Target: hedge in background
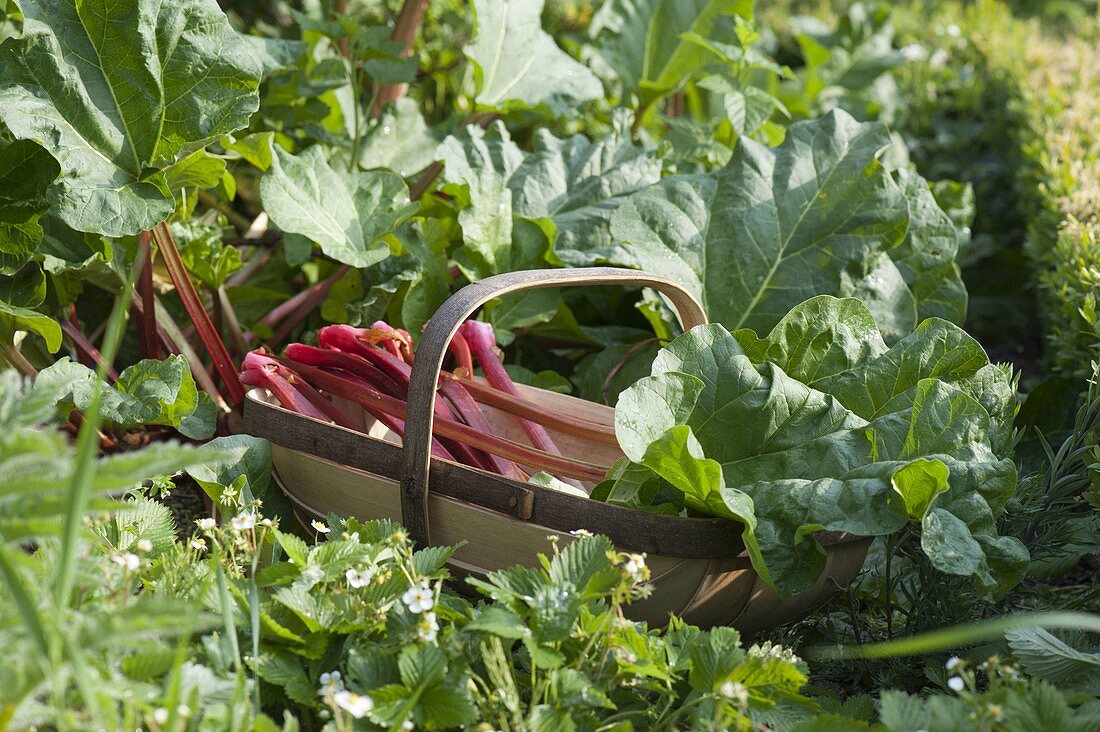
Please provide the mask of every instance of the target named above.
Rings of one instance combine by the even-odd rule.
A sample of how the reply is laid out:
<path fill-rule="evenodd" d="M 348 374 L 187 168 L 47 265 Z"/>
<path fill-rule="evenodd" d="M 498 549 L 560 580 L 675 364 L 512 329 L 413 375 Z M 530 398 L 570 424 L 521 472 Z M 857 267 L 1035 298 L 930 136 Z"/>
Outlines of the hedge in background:
<path fill-rule="evenodd" d="M 1048 34 L 1035 38 L 1027 53 L 1030 140 L 1027 146 L 1029 166 L 1021 171 L 1021 185 L 1033 186 L 1038 198 L 1029 221 L 1026 250 L 1036 266 L 1041 312 L 1048 344 L 1048 363 L 1053 370 L 1068 376 L 1085 377 L 1092 374 L 1091 362 L 1100 360 L 1100 319 L 1097 314 L 1097 299 L 1100 295 L 1100 144 L 1097 133 L 1097 121 L 1100 117 L 1100 61 L 1095 50 L 1100 34 L 1094 21 L 1078 25 L 1073 36 Z"/>

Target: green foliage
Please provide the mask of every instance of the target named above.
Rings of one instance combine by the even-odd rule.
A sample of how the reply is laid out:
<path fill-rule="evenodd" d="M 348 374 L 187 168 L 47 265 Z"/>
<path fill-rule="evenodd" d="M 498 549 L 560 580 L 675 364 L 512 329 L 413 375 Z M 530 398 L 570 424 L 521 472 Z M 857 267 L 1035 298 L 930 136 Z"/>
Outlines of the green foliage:
<path fill-rule="evenodd" d="M 324 253 L 340 262 L 356 267 L 367 267 L 388 258 L 390 250 L 384 239 L 396 226 L 417 209 L 409 202 L 407 186 L 400 177 L 388 171 L 338 173 L 329 166 L 322 146 L 314 146 L 295 156 L 277 147 L 270 167 L 261 180 L 261 195 L 273 221 L 285 231 L 307 237 L 318 244 Z"/>
<path fill-rule="evenodd" d="M 208 394 L 198 390 L 185 359 L 177 354 L 161 360 L 144 360 L 129 367 L 120 374 L 114 385 L 102 387 L 99 406 L 104 422 L 123 428 L 145 425 L 163 425 L 176 428 L 182 435 L 195 439 L 205 439 L 211 437 L 215 427 L 216 409 Z M 96 381 L 96 373 L 81 364 L 63 359 L 39 373 L 35 380 L 35 390 L 48 396 L 65 418 L 74 410 L 86 414 L 91 407 Z"/>
<path fill-rule="evenodd" d="M 683 492 L 687 508 L 743 522 L 743 538 L 756 571 L 784 594 L 808 588 L 825 568 L 825 556 L 812 532 L 826 530 L 869 536 L 896 534 L 912 519 L 921 524 L 921 547 L 940 572 L 975 577 L 986 591 L 1003 592 L 1019 581 L 1027 561 L 1027 549 L 1019 542 L 996 534 L 995 521 L 1014 492 L 1017 471 L 1005 457 L 1014 405 L 1010 375 L 991 365 L 978 344 L 946 321 L 930 320 L 889 349 L 881 339 L 870 312 L 857 301 L 819 297 L 794 308 L 764 340 L 747 330 L 731 334 L 719 325 L 697 327 L 666 346 L 654 361 L 653 373 L 622 393 L 616 411 L 616 434 L 630 462 L 606 490 L 609 501 L 645 506 L 646 482 L 664 480 Z"/>
<path fill-rule="evenodd" d="M 23 37 L 4 44 L 0 56 L 0 118 L 16 138 L 39 141 L 61 166 L 61 178 L 47 193 L 56 212 L 74 229 L 119 236 L 150 228 L 172 212 L 171 180 L 208 141 L 245 125 L 256 107 L 260 67 L 251 45 L 235 32 L 214 2 L 199 0 L 163 6 L 139 2 L 123 13 L 109 4 L 26 1 L 19 3 L 24 17 Z"/>
<path fill-rule="evenodd" d="M 602 96 L 602 89 L 598 80 L 590 70 L 564 53 L 541 27 L 542 0 L 474 0 L 473 5 L 475 21 L 475 35 L 464 51 L 474 68 L 476 102 L 479 108 L 503 111 L 519 108 L 547 105 L 558 110 Z"/>
<path fill-rule="evenodd" d="M 878 123 L 858 123 L 841 110 L 820 119 L 792 125 L 783 144 L 774 149 L 747 139 L 741 141 L 727 166 L 713 174 L 670 177 L 625 199 L 607 220 L 608 236 L 577 238 L 575 251 L 559 253 L 567 261 L 590 263 L 602 261 L 665 273 L 695 293 L 712 320 L 732 328 L 770 329 L 796 304 L 817 294 L 856 295 L 868 303 L 884 333 L 894 340 L 912 330 L 919 318 L 933 314 L 960 319 L 965 311 L 965 295 L 954 260 L 958 245 L 956 231 L 919 177 L 903 170 L 902 186 L 877 162 L 880 151 L 890 142 L 886 129 Z"/>

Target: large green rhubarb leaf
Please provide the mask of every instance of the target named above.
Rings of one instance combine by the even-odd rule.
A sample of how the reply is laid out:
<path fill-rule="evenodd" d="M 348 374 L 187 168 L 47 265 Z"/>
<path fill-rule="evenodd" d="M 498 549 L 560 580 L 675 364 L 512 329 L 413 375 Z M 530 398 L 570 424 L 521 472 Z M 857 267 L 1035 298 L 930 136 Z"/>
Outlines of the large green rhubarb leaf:
<path fill-rule="evenodd" d="M 260 190 L 264 205 L 274 223 L 285 232 L 302 235 L 316 242 L 325 254 L 345 264 L 361 268 L 375 264 L 389 257 L 390 249 L 384 238 L 416 210 L 416 204 L 410 202 L 407 185 L 398 174 L 384 170 L 339 172 L 331 168 L 320 145 L 307 149 L 296 156 L 276 146 L 270 167 L 261 180 Z"/>
<path fill-rule="evenodd" d="M 600 54 L 621 80 L 625 93 L 636 92 L 646 105 L 679 86 L 706 65 L 719 59 L 697 39 L 708 39 L 721 35 L 717 31 L 724 28 L 722 21 L 732 15 L 752 18 L 752 0 L 610 0 L 597 11 L 589 30 Z M 733 23 L 728 21 L 724 30 L 732 29 Z"/>
<path fill-rule="evenodd" d="M 207 439 L 214 433 L 217 410 L 211 398 L 197 388 L 186 361 L 182 356 L 172 355 L 162 360 L 143 360 L 125 369 L 114 384 L 102 386 L 100 408 L 104 421 L 122 427 L 145 425 L 162 425 L 174 427 L 182 434 L 193 439 Z M 35 381 L 35 391 L 49 396 L 65 417 L 73 410 L 85 412 L 91 407 L 96 374 L 87 367 L 64 358 L 40 372 Z"/>
<path fill-rule="evenodd" d="M 60 218 L 75 229 L 115 236 L 134 234 L 165 219 L 173 209 L 172 195 L 164 181 L 173 165 L 220 135 L 244 126 L 257 106 L 261 66 L 253 46 L 235 32 L 214 0 L 138 1 L 122 5 L 102 0 L 19 0 L 25 20 L 23 37 L 0 44 L 0 118 L 16 138 L 37 141 L 60 164 L 61 176 L 48 195 Z"/>
<path fill-rule="evenodd" d="M 5 129 L 0 125 L 0 275 L 12 275 L 24 266 L 34 253 L 43 233 L 38 217 L 50 206 L 44 193 L 60 172 L 58 164 L 42 147 L 29 140 L 11 140 Z"/>
<path fill-rule="evenodd" d="M 479 106 L 499 110 L 508 110 L 516 107 L 546 105 L 552 108 L 567 109 L 573 104 L 602 97 L 604 88 L 589 69 L 567 55 L 541 27 L 543 0 L 473 0 L 476 32 L 473 39 L 463 50 L 474 66 L 477 91 L 476 100 Z"/>
<path fill-rule="evenodd" d="M 860 123 L 839 109 L 819 119 L 792 125 L 784 142 L 775 149 L 746 138 L 740 141 L 728 165 L 715 173 L 669 177 L 620 201 L 606 226 L 590 218 L 584 223 L 586 236 L 562 236 L 558 255 L 571 266 L 606 262 L 663 273 L 682 283 L 702 301 L 711 320 L 732 328 L 770 329 L 797 303 L 819 294 L 858 296 L 872 310 L 880 330 L 891 340 L 910 332 L 924 313 L 960 318 L 965 308 L 965 296 L 954 261 L 958 240 L 921 178 L 903 173 L 904 187 L 877 160 L 891 139 L 885 127 L 877 123 Z M 574 220 L 562 225 L 572 229 L 581 225 Z M 907 193 L 915 196 L 911 214 Z"/>
<path fill-rule="evenodd" d="M 1015 489 L 1015 465 L 1002 454 L 1015 405 L 1010 374 L 991 366 L 979 346 L 955 325 L 931 319 L 894 347 L 886 347 L 867 308 L 858 301 L 821 296 L 796 307 L 765 339 L 748 330 L 732 334 L 719 324 L 698 327 L 671 342 L 656 356 L 652 373 L 621 394 L 617 407 L 616 434 L 632 467 L 620 468 L 607 491 L 611 500 L 639 506 L 646 495 L 665 495 L 661 490 L 645 489 L 645 470 L 682 491 L 687 508 L 742 521 L 744 542 L 757 571 L 782 593 L 798 592 L 816 580 L 824 569 L 824 552 L 813 533 L 834 530 L 870 537 L 898 532 L 911 519 L 920 525 L 924 552 L 940 571 L 975 577 L 983 591 L 996 592 L 1016 584 L 1027 561 L 1027 550 L 1016 540 L 997 536 L 995 522 Z"/>
<path fill-rule="evenodd" d="M 513 212 L 518 218 L 550 218 L 556 226 L 568 228 L 570 249 L 573 241 L 598 228 L 597 222 L 606 222 L 623 196 L 660 180 L 660 162 L 630 140 L 630 113 L 620 112 L 613 117 L 612 133 L 595 143 L 580 135 L 558 139 L 544 129 L 537 132 L 532 153 L 524 153 L 511 139 L 503 124 L 495 124 L 488 134 L 475 127 L 468 128 L 468 138 L 448 137 L 436 153 L 443 162 L 446 190 L 456 196 L 463 208 L 458 217 L 463 230 L 464 247 L 456 257 L 468 276 L 478 278 L 523 267 L 512 250 L 514 235 Z"/>

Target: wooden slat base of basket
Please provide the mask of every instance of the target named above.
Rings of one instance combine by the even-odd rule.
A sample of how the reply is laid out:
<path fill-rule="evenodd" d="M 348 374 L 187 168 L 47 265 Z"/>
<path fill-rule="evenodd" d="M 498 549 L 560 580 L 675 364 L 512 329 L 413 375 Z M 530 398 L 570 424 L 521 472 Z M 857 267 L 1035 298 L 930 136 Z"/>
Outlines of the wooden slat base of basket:
<path fill-rule="evenodd" d="M 428 508 L 431 542 L 437 545 L 465 544 L 455 553 L 452 569 L 456 575 L 479 575 L 518 564 L 534 566 L 538 554 L 549 551 L 548 536 L 555 535 L 562 544 L 573 540 L 570 530 L 582 529 L 605 534 L 622 551 L 646 552 L 654 589 L 650 597 L 627 607 L 628 616 L 661 628 L 671 613 L 702 627 L 730 625 L 748 633 L 791 622 L 830 598 L 852 580 L 863 564 L 870 540 L 834 534 L 820 536 L 827 553 L 827 568 L 815 586 L 793 597 L 781 598 L 763 583 L 749 565 L 735 524 L 723 520 L 670 517 L 619 507 L 520 482 L 433 457 Z M 347 413 L 360 415 L 369 437 L 281 409 L 261 390 L 253 390 L 246 401 L 245 422 L 247 432 L 271 440 L 276 480 L 293 503 L 302 525 L 330 513 L 365 520 L 382 518 L 401 522 L 400 442 L 353 405 L 341 403 Z M 613 423 L 613 409 L 564 395 L 521 386 L 523 398 L 605 424 Z M 550 431 L 563 452 L 590 462 L 610 465 L 621 453 L 611 446 L 582 443 L 572 436 Z M 497 435 L 530 444 L 513 416 L 484 408 Z"/>

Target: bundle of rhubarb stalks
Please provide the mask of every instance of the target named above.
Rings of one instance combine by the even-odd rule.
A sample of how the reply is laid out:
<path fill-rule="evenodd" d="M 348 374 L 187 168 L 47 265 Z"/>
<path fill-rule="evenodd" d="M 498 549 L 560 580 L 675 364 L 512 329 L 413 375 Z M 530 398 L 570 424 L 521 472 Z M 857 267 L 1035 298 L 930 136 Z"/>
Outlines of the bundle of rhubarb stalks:
<path fill-rule="evenodd" d="M 522 481 L 543 471 L 579 488 L 579 481 L 594 483 L 603 479 L 609 468 L 563 455 L 546 428 L 603 445 L 617 445 L 613 427 L 591 421 L 524 399 L 507 372 L 498 353 L 493 328 L 487 323 L 471 320 L 464 323 L 449 346 L 448 370 L 442 371 L 436 393 L 432 455 Z M 246 385 L 266 388 L 283 407 L 306 416 L 362 432 L 362 421 L 354 419 L 333 398 L 356 405 L 399 437 L 403 437 L 411 369 L 415 356 L 410 334 L 380 321 L 365 329 L 333 324 L 318 331 L 318 346 L 296 343 L 288 345 L 283 356 L 274 356 L 260 348 L 246 355 L 239 380 Z M 496 434 L 482 407 L 487 407 L 516 416 L 529 445 Z M 481 370 L 482 379 L 475 376 L 475 363 Z"/>

